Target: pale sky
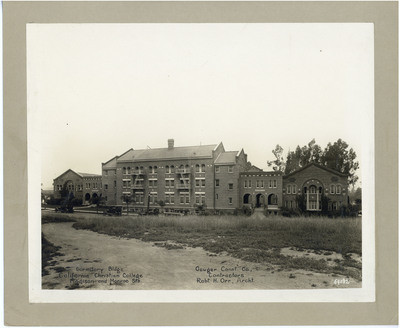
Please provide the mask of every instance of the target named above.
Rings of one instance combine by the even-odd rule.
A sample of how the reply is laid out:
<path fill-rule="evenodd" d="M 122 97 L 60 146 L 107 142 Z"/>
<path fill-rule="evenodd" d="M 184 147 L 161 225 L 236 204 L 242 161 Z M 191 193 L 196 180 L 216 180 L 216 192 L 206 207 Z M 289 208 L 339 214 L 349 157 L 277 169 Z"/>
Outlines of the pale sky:
<path fill-rule="evenodd" d="M 34 121 L 35 140 L 42 163 L 38 169 L 44 189 L 52 189 L 53 179 L 71 167 L 74 171 L 101 174 L 101 163 L 132 148 L 136 149 L 166 147 L 168 138 L 175 138 L 175 146 L 223 143 L 226 150 L 239 150 L 243 148 L 254 165 L 267 169 L 267 161 L 273 159 L 272 151 L 278 143 L 287 151 L 306 144 L 314 138 L 322 148 L 341 137 L 356 151 L 359 160 L 371 160 L 370 143 L 373 132 L 374 89 L 373 72 L 373 24 L 320 24 L 27 24 L 28 119 Z"/>

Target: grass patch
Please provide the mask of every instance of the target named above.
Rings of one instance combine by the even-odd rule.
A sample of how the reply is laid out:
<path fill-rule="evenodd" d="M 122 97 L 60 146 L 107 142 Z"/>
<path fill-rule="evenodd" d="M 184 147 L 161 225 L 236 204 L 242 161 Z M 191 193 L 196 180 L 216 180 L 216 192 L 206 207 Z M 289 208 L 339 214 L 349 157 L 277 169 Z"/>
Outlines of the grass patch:
<path fill-rule="evenodd" d="M 76 222 L 76 220 L 73 216 L 72 214 L 68 214 L 52 212 L 43 212 L 42 215 L 41 220 L 42 218 L 42 224 L 51 223 L 71 222 Z"/>
<path fill-rule="evenodd" d="M 251 262 L 276 264 L 284 268 L 311 270 L 349 275 L 355 278 L 361 278 L 361 264 L 348 258 L 343 261 L 338 262 L 336 266 L 328 266 L 326 261 L 303 257 L 299 258 L 280 254 L 280 248 L 291 247 L 295 249 L 310 249 L 321 254 L 335 252 L 343 254 L 354 253 L 361 255 L 361 218 L 339 218 L 335 219 L 319 217 L 312 218 L 308 217 L 289 218 L 281 217 L 257 218 L 234 216 L 198 216 L 164 217 L 151 216 L 137 217 L 108 217 L 80 214 L 73 214 L 76 221 L 72 226 L 77 229 L 88 229 L 99 233 L 126 238 L 134 238 L 146 241 L 156 242 L 163 247 L 173 249 L 177 246 L 170 247 L 168 242 L 193 247 L 200 247 L 211 253 L 217 253 L 226 252 L 232 256 Z"/>

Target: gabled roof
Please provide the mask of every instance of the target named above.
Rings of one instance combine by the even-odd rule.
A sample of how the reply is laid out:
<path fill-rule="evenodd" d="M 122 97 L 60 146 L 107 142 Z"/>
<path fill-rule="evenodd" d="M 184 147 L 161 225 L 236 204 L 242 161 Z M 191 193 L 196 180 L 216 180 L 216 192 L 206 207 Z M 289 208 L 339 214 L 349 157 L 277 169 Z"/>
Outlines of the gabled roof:
<path fill-rule="evenodd" d="M 312 166 L 314 166 L 329 172 L 343 177 L 347 177 L 348 175 L 332 169 L 326 167 L 316 163 L 310 163 L 305 166 L 284 176 L 284 178 L 288 177 L 304 170 Z"/>
<path fill-rule="evenodd" d="M 80 178 L 93 177 L 100 177 L 102 176 L 98 174 L 84 173 L 76 172 L 71 169 L 69 169 L 54 179 L 52 180 L 55 180 L 61 177 L 69 172 L 71 172 L 76 175 L 80 177 Z"/>
<path fill-rule="evenodd" d="M 76 175 L 80 177 L 82 177 L 81 174 L 80 174 L 76 172 L 71 169 L 68 169 L 68 170 L 58 176 L 54 179 L 53 180 L 59 179 L 61 177 L 69 172 L 71 172 Z"/>
<path fill-rule="evenodd" d="M 263 170 L 254 165 L 253 165 L 245 172 L 262 172 Z"/>
<path fill-rule="evenodd" d="M 104 163 L 102 163 L 102 169 L 113 168 L 115 168 L 117 163 L 117 159 L 134 150 L 132 148 L 126 151 L 122 154 L 121 155 L 117 155 L 112 158 L 106 162 Z"/>
<path fill-rule="evenodd" d="M 238 151 L 226 151 L 228 152 L 223 152 L 219 154 L 214 163 L 217 164 L 235 164 L 236 162 L 236 158 L 238 154 Z"/>
<path fill-rule="evenodd" d="M 163 148 L 133 150 L 131 150 L 120 156 L 117 160 L 118 162 L 123 161 L 141 161 L 158 160 L 181 159 L 206 158 L 212 158 L 213 152 L 217 145 L 213 144 L 214 145 L 204 145 L 183 147 Z"/>

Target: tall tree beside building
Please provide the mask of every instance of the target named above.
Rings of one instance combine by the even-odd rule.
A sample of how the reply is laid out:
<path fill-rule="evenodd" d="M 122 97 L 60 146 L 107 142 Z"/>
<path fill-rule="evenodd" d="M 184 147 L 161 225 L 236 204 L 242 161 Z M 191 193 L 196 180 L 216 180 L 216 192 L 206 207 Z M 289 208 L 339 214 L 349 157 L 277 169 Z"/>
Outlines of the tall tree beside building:
<path fill-rule="evenodd" d="M 283 155 L 283 148 L 278 144 L 272 152 L 274 154 L 275 158 L 276 159 L 272 161 L 268 161 L 268 166 L 272 166 L 273 170 L 275 171 L 279 171 L 284 172 L 285 168 L 285 161 Z"/>
<path fill-rule="evenodd" d="M 329 143 L 324 150 L 316 143 L 315 139 L 312 139 L 308 144 L 302 147 L 298 146 L 294 151 L 289 151 L 285 160 L 283 160 L 283 148 L 278 144 L 272 152 L 276 159 L 272 161 L 268 161 L 268 166 L 273 166 L 273 170 L 278 170 L 279 167 L 286 175 L 311 163 L 316 163 L 327 167 L 348 175 L 349 176 L 348 183 L 353 186 L 358 181 L 358 177 L 355 173 L 359 167 L 359 163 L 356 159 L 356 153 L 352 148 L 348 149 L 349 145 L 344 141 L 340 139 L 333 143 Z"/>
<path fill-rule="evenodd" d="M 348 149 L 349 145 L 344 141 L 339 139 L 332 144 L 329 142 L 321 157 L 321 164 L 345 174 L 349 175 L 349 184 L 353 186 L 358 180 L 358 176 L 354 173 L 359 167 L 359 163 L 356 159 L 356 153 L 352 148 Z"/>

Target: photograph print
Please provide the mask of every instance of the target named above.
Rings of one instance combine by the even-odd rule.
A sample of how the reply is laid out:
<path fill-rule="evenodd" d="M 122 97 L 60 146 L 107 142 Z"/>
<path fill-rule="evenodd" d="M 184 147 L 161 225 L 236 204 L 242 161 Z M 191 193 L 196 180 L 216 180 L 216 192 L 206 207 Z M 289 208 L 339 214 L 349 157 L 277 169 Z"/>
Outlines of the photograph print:
<path fill-rule="evenodd" d="M 196 291 L 222 292 L 235 290 L 240 295 L 255 295 L 261 300 L 282 295 L 294 300 L 308 300 L 295 292 L 310 291 L 311 300 L 321 299 L 348 301 L 363 301 L 374 289 L 374 170 L 374 83 L 373 24 L 322 23 L 318 24 L 171 24 L 27 24 L 28 125 L 30 185 L 33 196 L 29 202 L 30 290 L 34 300 L 50 301 L 55 294 L 73 290 L 71 301 L 98 296 L 97 291 L 155 291 L 164 293 L 189 290 L 195 299 Z"/>

